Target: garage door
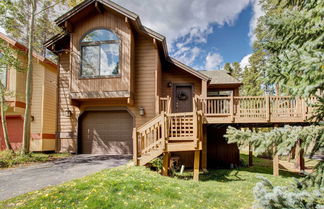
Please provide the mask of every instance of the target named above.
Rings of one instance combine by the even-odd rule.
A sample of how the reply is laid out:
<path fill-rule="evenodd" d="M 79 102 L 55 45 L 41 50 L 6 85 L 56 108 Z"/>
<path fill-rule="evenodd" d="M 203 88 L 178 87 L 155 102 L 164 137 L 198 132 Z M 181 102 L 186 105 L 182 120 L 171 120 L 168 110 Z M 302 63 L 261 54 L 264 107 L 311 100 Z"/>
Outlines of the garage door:
<path fill-rule="evenodd" d="M 111 155 L 132 154 L 133 145 L 132 144 L 132 137 L 133 119 L 130 114 L 126 111 L 109 111 L 105 112 L 86 112 L 81 122 L 81 134 L 82 132 L 81 141 L 81 152 L 85 154 L 107 154 Z"/>

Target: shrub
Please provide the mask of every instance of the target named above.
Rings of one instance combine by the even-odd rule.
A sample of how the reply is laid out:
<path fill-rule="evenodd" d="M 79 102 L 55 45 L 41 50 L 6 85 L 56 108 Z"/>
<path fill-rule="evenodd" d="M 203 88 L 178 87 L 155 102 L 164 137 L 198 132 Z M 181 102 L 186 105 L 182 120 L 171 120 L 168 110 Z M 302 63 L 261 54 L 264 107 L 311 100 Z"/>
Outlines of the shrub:
<path fill-rule="evenodd" d="M 254 197 L 255 199 L 254 204 L 254 208 L 274 209 L 276 208 L 297 209 L 301 208 L 310 209 L 320 209 L 324 208 L 324 188 L 304 190 L 300 185 L 300 184 L 296 179 L 296 183 L 290 186 L 273 186 L 271 182 L 263 177 L 259 177 L 263 180 L 261 182 L 257 183 L 253 190 Z"/>

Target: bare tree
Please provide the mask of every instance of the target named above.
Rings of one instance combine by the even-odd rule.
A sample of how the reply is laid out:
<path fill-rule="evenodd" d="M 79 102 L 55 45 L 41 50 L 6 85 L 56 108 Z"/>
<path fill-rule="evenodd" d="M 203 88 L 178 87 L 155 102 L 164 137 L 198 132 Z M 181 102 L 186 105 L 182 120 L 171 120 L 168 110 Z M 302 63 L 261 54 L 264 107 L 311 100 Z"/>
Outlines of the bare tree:
<path fill-rule="evenodd" d="M 33 71 L 33 55 L 34 33 L 34 29 L 36 12 L 37 4 L 37 0 L 29 0 L 31 9 L 29 25 L 28 42 L 28 57 L 27 68 L 26 89 L 25 93 L 26 95 L 26 107 L 24 117 L 23 131 L 23 135 L 22 154 L 25 154 L 29 152 L 30 145 L 31 125 L 31 109 L 32 93 Z"/>

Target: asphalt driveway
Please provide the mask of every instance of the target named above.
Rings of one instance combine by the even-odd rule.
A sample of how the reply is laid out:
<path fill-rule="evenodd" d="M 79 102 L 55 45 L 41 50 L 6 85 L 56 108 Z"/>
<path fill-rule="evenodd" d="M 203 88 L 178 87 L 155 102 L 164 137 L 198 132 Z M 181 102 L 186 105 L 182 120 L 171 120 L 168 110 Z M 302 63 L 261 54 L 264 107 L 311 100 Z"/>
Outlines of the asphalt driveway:
<path fill-rule="evenodd" d="M 28 166 L 28 167 L 0 170 L 0 201 L 5 200 L 32 191 L 41 189 L 48 186 L 60 184 L 70 180 L 83 177 L 97 172 L 107 168 L 116 167 L 127 163 L 131 160 L 131 156 L 120 156 L 98 155 L 77 155 L 71 157 L 47 163 Z"/>

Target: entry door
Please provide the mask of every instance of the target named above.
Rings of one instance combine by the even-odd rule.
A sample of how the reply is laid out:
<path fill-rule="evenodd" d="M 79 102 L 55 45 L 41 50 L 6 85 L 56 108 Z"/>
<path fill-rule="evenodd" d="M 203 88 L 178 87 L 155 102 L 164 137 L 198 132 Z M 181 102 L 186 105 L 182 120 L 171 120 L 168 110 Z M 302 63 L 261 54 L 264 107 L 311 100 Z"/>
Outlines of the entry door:
<path fill-rule="evenodd" d="M 180 112 L 192 112 L 193 110 L 193 88 L 191 84 L 176 84 L 174 85 L 173 100 L 173 112 L 179 113 Z"/>

